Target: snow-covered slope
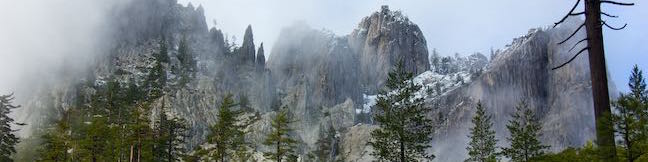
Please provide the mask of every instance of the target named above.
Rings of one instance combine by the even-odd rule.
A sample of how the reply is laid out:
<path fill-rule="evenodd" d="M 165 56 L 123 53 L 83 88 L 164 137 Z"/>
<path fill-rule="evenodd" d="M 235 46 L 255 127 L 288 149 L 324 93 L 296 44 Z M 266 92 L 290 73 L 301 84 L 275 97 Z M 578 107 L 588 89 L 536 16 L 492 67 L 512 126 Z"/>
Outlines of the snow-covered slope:
<path fill-rule="evenodd" d="M 483 68 L 488 64 L 483 63 L 487 61 L 484 55 L 478 54 L 474 54 L 467 57 L 454 56 L 455 61 L 448 63 L 458 70 L 443 74 L 430 70 L 426 71 L 416 76 L 412 79 L 415 84 L 422 85 L 421 91 L 416 92 L 415 96 L 418 98 L 424 98 L 427 100 L 432 100 L 449 92 L 461 86 L 471 82 L 471 79 L 480 75 Z M 369 113 L 371 109 L 376 103 L 377 94 L 363 94 L 364 102 L 362 108 L 356 109 L 356 113 Z M 433 64 L 431 69 L 440 69 L 440 67 L 435 67 Z M 452 57 L 444 57 L 448 59 Z"/>

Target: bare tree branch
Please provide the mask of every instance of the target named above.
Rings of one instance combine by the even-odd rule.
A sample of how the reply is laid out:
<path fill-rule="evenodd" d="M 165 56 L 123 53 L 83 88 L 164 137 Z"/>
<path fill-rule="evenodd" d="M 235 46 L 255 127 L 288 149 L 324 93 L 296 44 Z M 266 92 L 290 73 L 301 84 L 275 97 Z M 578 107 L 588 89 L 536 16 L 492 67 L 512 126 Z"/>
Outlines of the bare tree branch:
<path fill-rule="evenodd" d="M 604 21 L 603 20 L 602 24 L 609 28 L 613 30 L 620 30 L 624 29 L 627 25 L 627 23 L 622 26 L 623 27 L 616 28 L 611 26 Z"/>
<path fill-rule="evenodd" d="M 618 18 L 618 16 L 613 15 L 605 13 L 606 12 L 601 12 L 601 14 L 612 18 Z"/>
<path fill-rule="evenodd" d="M 632 6 L 635 4 L 633 3 L 625 3 L 612 1 L 606 0 L 602 0 L 604 1 L 600 1 L 600 4 L 605 4 L 605 3 L 617 5 L 628 6 Z"/>
<path fill-rule="evenodd" d="M 567 15 L 572 16 L 584 15 L 585 14 L 584 10 L 583 12 L 574 13 L 570 13 Z"/>
<path fill-rule="evenodd" d="M 580 2 L 580 0 L 577 0 L 577 1 L 572 8 L 568 13 L 568 14 L 563 17 L 559 22 L 554 23 L 553 29 L 554 28 L 558 25 L 564 22 L 573 12 L 576 8 Z"/>
<path fill-rule="evenodd" d="M 570 39 L 581 29 L 585 26 L 585 23 L 582 24 L 568 37 L 564 40 L 558 43 L 559 45 L 564 43 Z"/>
<path fill-rule="evenodd" d="M 589 40 L 589 38 L 585 38 L 581 40 L 576 43 L 572 46 L 568 52 L 571 52 L 576 46 L 577 48 L 577 45 L 585 41 Z"/>
<path fill-rule="evenodd" d="M 562 64 L 551 69 L 551 70 L 555 70 L 560 68 L 570 63 L 571 62 L 578 56 L 583 52 L 587 50 L 589 50 L 590 47 L 587 47 L 582 49 L 570 59 L 566 62 Z"/>

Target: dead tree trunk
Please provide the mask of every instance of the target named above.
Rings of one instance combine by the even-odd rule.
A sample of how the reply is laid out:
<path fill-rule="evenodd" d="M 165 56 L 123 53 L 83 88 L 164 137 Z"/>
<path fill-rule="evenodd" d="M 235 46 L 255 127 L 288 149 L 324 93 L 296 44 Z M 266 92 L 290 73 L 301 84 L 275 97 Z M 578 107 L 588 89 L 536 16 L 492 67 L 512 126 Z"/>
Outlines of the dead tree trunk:
<path fill-rule="evenodd" d="M 607 0 L 584 0 L 585 7 L 584 12 L 574 12 L 581 0 L 577 0 L 576 4 L 572 8 L 569 13 L 562 18 L 559 22 L 555 23 L 554 27 L 564 22 L 568 17 L 585 15 L 585 22 L 581 25 L 570 35 L 564 40 L 557 44 L 563 44 L 574 36 L 581 29 L 585 26 L 587 37 L 574 44 L 570 51 L 580 43 L 587 41 L 587 47 L 583 48 L 568 61 L 551 69 L 554 70 L 563 67 L 575 59 L 579 55 L 585 51 L 588 51 L 594 108 L 596 131 L 596 142 L 599 147 L 599 155 L 602 160 L 612 162 L 618 161 L 616 154 L 616 149 L 614 137 L 614 128 L 611 119 L 610 101 L 609 97 L 605 58 L 603 41 L 602 28 L 604 25 L 613 30 L 622 30 L 627 24 L 619 28 L 612 27 L 600 18 L 602 14 L 610 18 L 616 18 L 617 16 L 611 15 L 601 11 L 601 4 L 607 4 L 629 6 L 635 5 L 632 3 L 624 3 Z"/>
<path fill-rule="evenodd" d="M 600 155 L 603 161 L 617 161 L 614 137 L 614 129 L 610 120 L 611 112 L 610 107 L 607 76 L 603 42 L 602 27 L 600 4 L 600 0 L 585 0 L 585 27 L 587 32 L 589 51 L 588 49 L 591 80 L 596 126 L 597 133 L 596 134 L 597 138 L 596 142 L 601 150 Z"/>

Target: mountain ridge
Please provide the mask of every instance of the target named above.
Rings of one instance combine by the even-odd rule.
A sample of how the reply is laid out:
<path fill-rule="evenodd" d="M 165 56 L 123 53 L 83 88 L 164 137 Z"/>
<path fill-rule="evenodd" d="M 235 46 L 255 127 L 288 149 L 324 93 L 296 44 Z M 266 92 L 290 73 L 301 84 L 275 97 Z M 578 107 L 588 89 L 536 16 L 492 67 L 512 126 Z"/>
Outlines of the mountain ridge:
<path fill-rule="evenodd" d="M 241 47 L 229 41 L 219 29 L 207 28 L 202 7 L 182 6 L 174 0 L 144 0 L 133 2 L 115 11 L 114 46 L 105 57 L 99 58 L 86 77 L 67 79 L 71 82 L 44 89 L 42 94 L 35 96 L 25 106 L 27 111 L 42 111 L 23 118 L 38 122 L 30 125 L 32 132 L 39 132 L 50 120 L 59 118 L 61 113 L 89 103 L 89 98 L 104 89 L 107 82 L 114 80 L 123 85 L 145 86 L 145 80 L 153 65 L 152 60 L 161 47 L 160 42 L 168 43 L 170 61 L 162 65 L 168 74 L 163 96 L 153 101 L 152 117 L 163 107 L 170 108 L 173 114 L 185 118 L 192 128 L 187 148 L 203 147 L 208 127 L 216 121 L 216 109 L 221 97 L 229 93 L 234 95 L 236 100 L 249 99 L 249 105 L 236 108 L 249 111 L 245 116 L 257 121 L 247 128 L 255 131 L 245 136 L 255 144 L 256 155 L 269 148 L 260 144 L 269 128 L 268 121 L 279 107 L 288 107 L 299 123 L 295 124 L 299 145 L 299 154 L 304 156 L 314 149 L 322 127 L 334 127 L 339 137 L 335 143 L 342 146 L 338 159 L 367 161 L 370 148 L 366 147 L 367 132 L 376 127 L 371 124 L 371 107 L 365 108 L 375 93 L 382 89 L 387 73 L 397 61 L 403 61 L 407 70 L 418 75 L 416 80 L 426 87 L 419 93 L 426 97 L 426 106 L 434 107 L 435 111 L 429 114 L 438 124 L 431 152 L 437 155 L 440 161 L 463 160 L 465 147 L 459 147 L 457 143 L 465 143 L 466 131 L 475 101 L 483 101 L 495 116 L 500 143 L 505 137 L 503 125 L 520 96 L 528 96 L 531 104 L 542 115 L 547 136 L 541 139 L 554 146 L 553 150 L 571 146 L 579 146 L 592 137 L 593 122 L 560 124 L 569 118 L 564 115 L 585 112 L 582 121 L 591 119 L 589 112 L 591 93 L 587 84 L 587 67 L 582 58 L 558 71 L 547 70 L 567 55 L 566 48 L 554 44 L 570 26 L 553 29 L 537 29 L 514 41 L 508 49 L 499 51 L 491 61 L 481 54 L 467 56 L 429 57 L 426 40 L 417 26 L 398 11 L 392 11 L 386 6 L 364 18 L 349 35 L 338 36 L 298 24 L 283 29 L 266 62 L 262 43 L 257 50 L 253 40 L 252 26 L 247 26 Z M 187 42 L 190 59 L 195 61 L 195 69 L 184 70 L 185 63 L 178 56 L 182 53 L 180 47 L 183 41 Z M 187 72 L 190 80 L 184 84 L 183 76 Z M 565 89 L 569 90 L 569 95 L 560 94 Z M 585 138 L 581 138 L 579 132 L 585 132 Z"/>

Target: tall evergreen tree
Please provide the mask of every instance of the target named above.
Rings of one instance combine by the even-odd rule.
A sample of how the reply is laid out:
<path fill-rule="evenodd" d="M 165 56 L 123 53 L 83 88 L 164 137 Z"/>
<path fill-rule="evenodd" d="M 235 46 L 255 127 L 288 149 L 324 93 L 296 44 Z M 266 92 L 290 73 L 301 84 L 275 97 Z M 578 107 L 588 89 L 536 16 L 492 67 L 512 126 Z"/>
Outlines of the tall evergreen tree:
<path fill-rule="evenodd" d="M 110 154 L 115 150 L 111 150 L 108 145 L 112 140 L 111 135 L 109 132 L 109 128 L 106 117 L 99 115 L 93 115 L 90 120 L 82 131 L 85 133 L 84 138 L 79 142 L 81 154 L 80 161 L 90 161 L 94 162 L 101 161 L 113 161 L 117 159 L 112 159 L 114 154 Z"/>
<path fill-rule="evenodd" d="M 164 64 L 169 62 L 168 50 L 166 44 L 166 43 L 163 39 L 160 43 L 160 51 L 155 54 L 154 55 L 155 62 L 153 68 L 149 72 L 148 76 L 145 83 L 148 89 L 149 99 L 157 98 L 162 96 L 164 92 L 164 87 L 166 86 L 167 76 L 166 70 Z"/>
<path fill-rule="evenodd" d="M 631 76 L 630 76 L 628 85 L 631 91 L 631 94 L 636 98 L 642 101 L 642 102 L 646 102 L 648 96 L 648 92 L 646 88 L 645 78 L 643 76 L 643 72 L 637 67 L 636 63 L 633 67 Z"/>
<path fill-rule="evenodd" d="M 154 58 L 155 56 L 156 60 L 162 63 L 169 63 L 170 59 L 168 55 L 168 51 L 167 42 L 165 38 L 164 37 L 160 40 L 159 45 L 160 47 L 159 52 L 155 53 Z"/>
<path fill-rule="evenodd" d="M 13 129 L 12 130 L 12 126 L 17 125 L 24 125 L 23 123 L 19 123 L 15 122 L 13 118 L 9 117 L 9 115 L 12 111 L 12 110 L 21 107 L 12 104 L 12 100 L 14 99 L 13 94 L 7 95 L 0 95 L 0 161 L 4 161 L 8 162 L 13 161 L 10 156 L 16 152 L 15 146 L 19 141 L 19 139 L 14 133 L 19 130 Z"/>
<path fill-rule="evenodd" d="M 431 57 L 430 60 L 432 67 L 433 68 L 435 72 L 439 72 L 439 68 L 440 60 L 441 57 L 437 51 L 435 47 L 432 51 L 432 53 L 430 57 Z"/>
<path fill-rule="evenodd" d="M 45 133 L 42 137 L 44 141 L 40 151 L 41 155 L 38 159 L 45 161 L 153 161 L 153 138 L 155 134 L 150 125 L 149 115 L 150 109 L 147 100 L 152 97 L 143 96 L 140 88 L 132 77 L 125 88 L 113 76 L 111 76 L 106 85 L 94 87 L 96 91 L 89 100 L 79 99 L 76 107 L 63 111 L 64 117 L 58 121 L 56 125 Z M 173 121 L 180 121 L 175 119 L 169 119 Z"/>
<path fill-rule="evenodd" d="M 52 128 L 49 128 L 46 133 L 42 136 L 43 140 L 43 144 L 39 150 L 40 156 L 39 161 L 50 161 L 59 162 L 69 161 L 70 159 L 67 152 L 71 147 L 71 138 L 68 132 L 70 131 L 69 125 L 66 120 L 68 112 L 66 112 L 61 120 L 58 120 Z"/>
<path fill-rule="evenodd" d="M 126 160 L 129 153 L 128 145 L 129 145 L 128 137 L 132 136 L 131 132 L 127 128 L 133 115 L 133 104 L 137 100 L 128 98 L 128 87 L 124 87 L 120 81 L 115 78 L 117 77 L 113 74 L 106 85 L 106 90 L 105 92 L 107 104 L 105 108 L 107 111 L 106 125 L 108 128 L 108 135 L 106 140 L 108 141 L 105 146 L 107 151 L 105 155 L 106 159 L 120 161 Z M 133 90 L 137 88 L 136 84 L 132 81 Z M 135 95 L 131 95 L 130 97 L 135 97 Z M 94 114 L 97 115 L 104 115 L 100 114 Z M 137 93 L 136 91 L 131 93 Z"/>
<path fill-rule="evenodd" d="M 171 116 L 167 114 L 166 110 L 163 106 L 159 114 L 159 119 L 156 124 L 156 141 L 154 153 L 154 161 L 166 161 L 164 162 L 178 161 L 185 155 L 185 151 L 182 145 L 184 144 L 187 134 L 188 129 L 185 123 L 184 119 L 175 116 Z"/>
<path fill-rule="evenodd" d="M 250 101 L 248 97 L 245 93 L 241 93 L 239 96 L 239 102 L 238 104 L 241 109 L 241 111 L 249 111 L 251 110 Z"/>
<path fill-rule="evenodd" d="M 179 81 L 179 85 L 182 86 L 186 85 L 190 80 L 193 76 L 196 69 L 196 63 L 190 50 L 189 43 L 188 45 L 188 41 L 185 36 L 179 43 L 178 47 L 178 51 L 177 58 L 181 64 L 181 68 L 179 72 L 180 79 Z"/>
<path fill-rule="evenodd" d="M 534 158 L 544 155 L 546 150 L 549 146 L 543 145 L 537 138 L 542 135 L 540 131 L 542 128 L 540 124 L 536 118 L 533 111 L 529 108 L 526 102 L 522 101 L 516 108 L 516 112 L 512 115 L 513 119 L 508 121 L 510 122 L 506 126 L 510 133 L 510 137 L 506 139 L 510 142 L 510 147 L 504 148 L 502 154 L 510 159 L 515 162 L 526 162 L 531 160 Z"/>
<path fill-rule="evenodd" d="M 168 117 L 162 109 L 158 114 L 155 125 L 155 143 L 153 148 L 154 156 L 154 161 L 168 161 L 169 159 L 169 155 L 167 152 L 167 147 L 168 149 L 170 145 L 169 140 L 171 138 L 170 136 L 166 130 L 168 129 L 166 123 L 170 123 Z"/>
<path fill-rule="evenodd" d="M 320 127 L 320 137 L 316 142 L 317 149 L 315 150 L 315 154 L 318 161 L 325 162 L 331 162 L 335 160 L 334 158 L 338 151 L 337 140 L 335 136 L 337 131 L 333 128 L 332 124 L 328 129 L 323 129 L 325 128 Z"/>
<path fill-rule="evenodd" d="M 497 161 L 496 150 L 496 145 L 497 141 L 495 138 L 495 132 L 492 127 L 493 125 L 492 120 L 492 116 L 487 114 L 486 113 L 484 108 L 480 102 L 478 102 L 476 108 L 476 114 L 472 120 L 474 127 L 470 129 L 470 135 L 468 136 L 471 140 L 467 148 L 469 157 L 466 161 L 469 162 L 493 162 Z"/>
<path fill-rule="evenodd" d="M 296 158 L 295 151 L 295 146 L 298 142 L 289 135 L 294 130 L 289 126 L 296 121 L 291 118 L 287 111 L 287 107 L 285 107 L 278 111 L 275 117 L 271 123 L 272 128 L 271 132 L 267 134 L 266 138 L 263 144 L 272 148 L 273 151 L 263 152 L 264 156 L 269 159 L 279 162 L 283 160 L 291 161 Z"/>
<path fill-rule="evenodd" d="M 430 143 L 433 130 L 432 120 L 428 119 L 426 116 L 431 110 L 423 105 L 423 98 L 416 97 L 415 93 L 419 91 L 423 86 L 413 83 L 413 74 L 406 71 L 401 60 L 389 74 L 386 85 L 388 91 L 383 91 L 378 95 L 377 104 L 374 109 L 374 118 L 379 128 L 371 132 L 371 139 L 369 143 L 374 149 L 373 155 L 381 160 L 406 162 L 404 161 L 417 161 L 425 159 L 431 160 L 435 156 L 427 153 L 425 150 L 431 147 Z"/>
<path fill-rule="evenodd" d="M 124 102 L 129 105 L 133 105 L 145 97 L 145 95 L 143 95 L 141 87 L 137 85 L 137 83 L 134 78 L 130 78 L 129 80 L 127 89 L 125 91 Z"/>
<path fill-rule="evenodd" d="M 129 157 L 129 161 L 152 161 L 153 159 L 154 135 L 153 130 L 150 126 L 150 121 L 149 117 L 150 107 L 149 103 L 143 102 L 145 103 L 137 103 L 132 122 L 127 128 L 132 132 L 129 138 L 129 144 L 130 150 Z"/>
<path fill-rule="evenodd" d="M 241 112 L 239 111 L 232 110 L 236 105 L 233 100 L 231 95 L 224 96 L 221 104 L 219 108 L 219 112 L 217 116 L 218 119 L 216 123 L 210 128 L 211 132 L 208 136 L 208 142 L 215 145 L 215 147 L 209 150 L 212 154 L 211 158 L 214 160 L 223 162 L 232 160 L 237 151 L 245 150 L 246 148 L 244 139 L 245 131 L 244 133 L 245 126 L 239 118 Z"/>
<path fill-rule="evenodd" d="M 646 98 L 647 95 L 646 90 L 646 84 L 641 70 L 635 65 L 631 74 L 628 85 L 631 92 L 628 94 L 621 94 L 619 98 L 615 101 L 612 104 L 616 111 L 613 113 L 612 117 L 614 124 L 616 133 L 620 138 L 618 141 L 621 152 L 624 156 L 622 157 L 629 162 L 635 161 L 642 156 L 648 153 L 648 104 Z"/>
<path fill-rule="evenodd" d="M 190 52 L 188 41 L 185 36 L 180 41 L 178 47 L 178 52 L 177 57 L 179 61 L 185 70 L 192 70 L 192 63 L 194 62 L 192 54 Z"/>

